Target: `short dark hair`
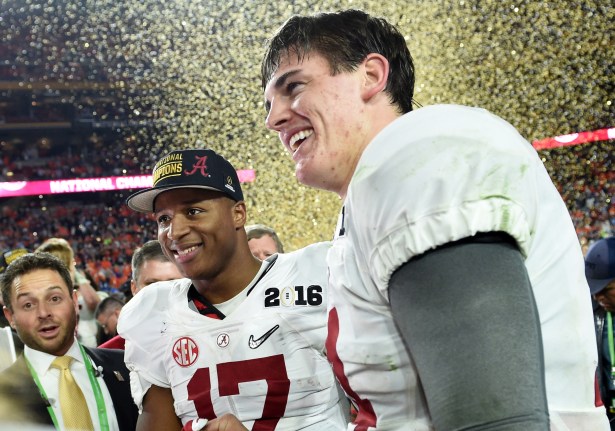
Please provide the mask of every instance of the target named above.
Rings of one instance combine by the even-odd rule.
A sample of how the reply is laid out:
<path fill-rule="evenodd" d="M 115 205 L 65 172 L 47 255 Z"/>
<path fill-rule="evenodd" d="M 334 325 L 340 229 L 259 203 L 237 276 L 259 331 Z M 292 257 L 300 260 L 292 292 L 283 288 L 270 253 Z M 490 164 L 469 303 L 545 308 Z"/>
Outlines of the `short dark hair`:
<path fill-rule="evenodd" d="M 152 260 L 162 262 L 171 262 L 163 251 L 160 242 L 157 240 L 150 240 L 145 243 L 134 251 L 131 262 L 132 278 L 135 282 L 137 280 L 144 262 Z"/>
<path fill-rule="evenodd" d="M 124 301 L 116 296 L 110 295 L 99 302 L 96 308 L 95 313 L 95 318 L 98 318 L 100 315 L 108 310 L 113 310 L 124 307 Z"/>
<path fill-rule="evenodd" d="M 279 253 L 284 253 L 283 245 L 274 229 L 265 225 L 261 224 L 253 224 L 245 227 L 247 235 L 247 240 L 256 239 L 260 238 L 265 235 L 269 236 L 274 240 L 277 249 Z"/>
<path fill-rule="evenodd" d="M 413 61 L 404 37 L 397 28 L 384 19 L 371 16 L 363 11 L 351 9 L 333 13 L 320 13 L 310 16 L 294 16 L 287 20 L 268 42 L 261 66 L 261 77 L 263 90 L 278 68 L 281 60 L 288 55 L 297 55 L 301 60 L 311 52 L 319 53 L 328 61 L 332 75 L 353 71 L 371 53 L 381 54 L 388 60 L 390 67 L 385 91 L 389 94 L 392 104 L 396 105 L 401 113 L 411 112 L 415 78 Z"/>
<path fill-rule="evenodd" d="M 16 278 L 34 271 L 42 269 L 48 269 L 57 272 L 62 278 L 68 288 L 69 294 L 73 294 L 73 283 L 69 269 L 64 262 L 54 255 L 46 252 L 27 253 L 13 261 L 6 269 L 4 273 L 0 276 L 0 286 L 2 293 L 2 298 L 4 303 L 7 308 L 12 311 L 11 296 L 12 283 Z"/>

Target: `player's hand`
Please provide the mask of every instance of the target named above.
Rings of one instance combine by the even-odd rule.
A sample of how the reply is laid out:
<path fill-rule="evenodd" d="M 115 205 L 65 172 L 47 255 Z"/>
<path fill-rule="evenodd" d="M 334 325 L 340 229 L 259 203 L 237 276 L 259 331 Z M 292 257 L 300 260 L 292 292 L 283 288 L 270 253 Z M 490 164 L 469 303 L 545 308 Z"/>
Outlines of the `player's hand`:
<path fill-rule="evenodd" d="M 230 414 L 223 415 L 223 416 L 209 421 L 203 431 L 247 431 L 247 429 L 234 415 Z"/>

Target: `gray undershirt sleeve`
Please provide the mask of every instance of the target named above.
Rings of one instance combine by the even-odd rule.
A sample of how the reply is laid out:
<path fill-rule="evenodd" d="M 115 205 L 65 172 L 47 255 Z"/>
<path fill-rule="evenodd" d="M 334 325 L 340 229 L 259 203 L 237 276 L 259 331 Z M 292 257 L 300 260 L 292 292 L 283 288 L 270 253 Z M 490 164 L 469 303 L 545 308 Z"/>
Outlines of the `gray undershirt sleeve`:
<path fill-rule="evenodd" d="M 432 250 L 402 265 L 392 276 L 389 286 L 390 302 L 395 320 L 418 371 L 433 422 L 436 430 L 487 430 L 530 431 L 549 429 L 548 411 L 544 378 L 544 364 L 539 319 L 530 283 L 521 253 L 505 234 L 495 233 L 470 238 Z"/>

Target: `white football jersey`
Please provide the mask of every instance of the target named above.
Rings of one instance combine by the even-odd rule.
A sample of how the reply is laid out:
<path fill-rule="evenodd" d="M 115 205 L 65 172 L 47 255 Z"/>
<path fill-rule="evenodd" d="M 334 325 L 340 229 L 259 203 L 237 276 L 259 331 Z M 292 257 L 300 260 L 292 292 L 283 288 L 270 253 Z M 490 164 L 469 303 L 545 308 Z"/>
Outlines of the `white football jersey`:
<path fill-rule="evenodd" d="M 347 426 L 347 403 L 341 401 L 340 391 L 329 363 L 324 355 L 324 345 L 326 334 L 326 285 L 327 281 L 326 254 L 332 243 L 319 243 L 291 253 L 280 254 L 267 270 L 267 260 L 247 290 L 249 294 L 238 307 L 222 320 L 206 317 L 189 308 L 187 293 L 192 281 L 186 279 L 152 284 L 133 298 L 122 310 L 118 326 L 120 335 L 126 339 L 125 360 L 130 371 L 133 396 L 139 408 L 146 391 L 152 384 L 172 390 L 175 410 L 184 425 L 199 418 L 210 419 L 229 413 L 236 415 L 250 430 L 340 430 Z"/>
<path fill-rule="evenodd" d="M 380 132 L 363 153 L 350 184 L 328 259 L 330 273 L 328 354 L 340 383 L 360 408 L 357 420 L 348 427 L 354 430 L 403 430 L 424 431 L 433 429 L 414 364 L 393 321 L 389 302 L 388 283 L 393 271 L 410 259 L 438 246 L 482 232 L 505 231 L 515 238 L 524 256 L 541 320 L 546 374 L 546 385 L 552 430 L 609 430 L 604 407 L 596 407 L 595 378 L 597 355 L 589 291 L 585 280 L 583 256 L 567 209 L 535 151 L 510 124 L 482 109 L 448 105 L 421 108 L 401 117 Z"/>

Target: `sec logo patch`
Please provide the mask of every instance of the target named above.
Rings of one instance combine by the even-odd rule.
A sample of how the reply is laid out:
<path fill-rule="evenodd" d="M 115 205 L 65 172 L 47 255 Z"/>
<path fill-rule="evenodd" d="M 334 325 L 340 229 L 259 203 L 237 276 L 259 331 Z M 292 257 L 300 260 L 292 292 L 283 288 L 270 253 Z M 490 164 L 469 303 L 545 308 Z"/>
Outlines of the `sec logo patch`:
<path fill-rule="evenodd" d="M 198 347 L 192 339 L 188 337 L 182 337 L 175 342 L 172 351 L 173 357 L 177 364 L 183 367 L 186 367 L 191 365 L 195 362 L 198 357 L 199 351 Z"/>

